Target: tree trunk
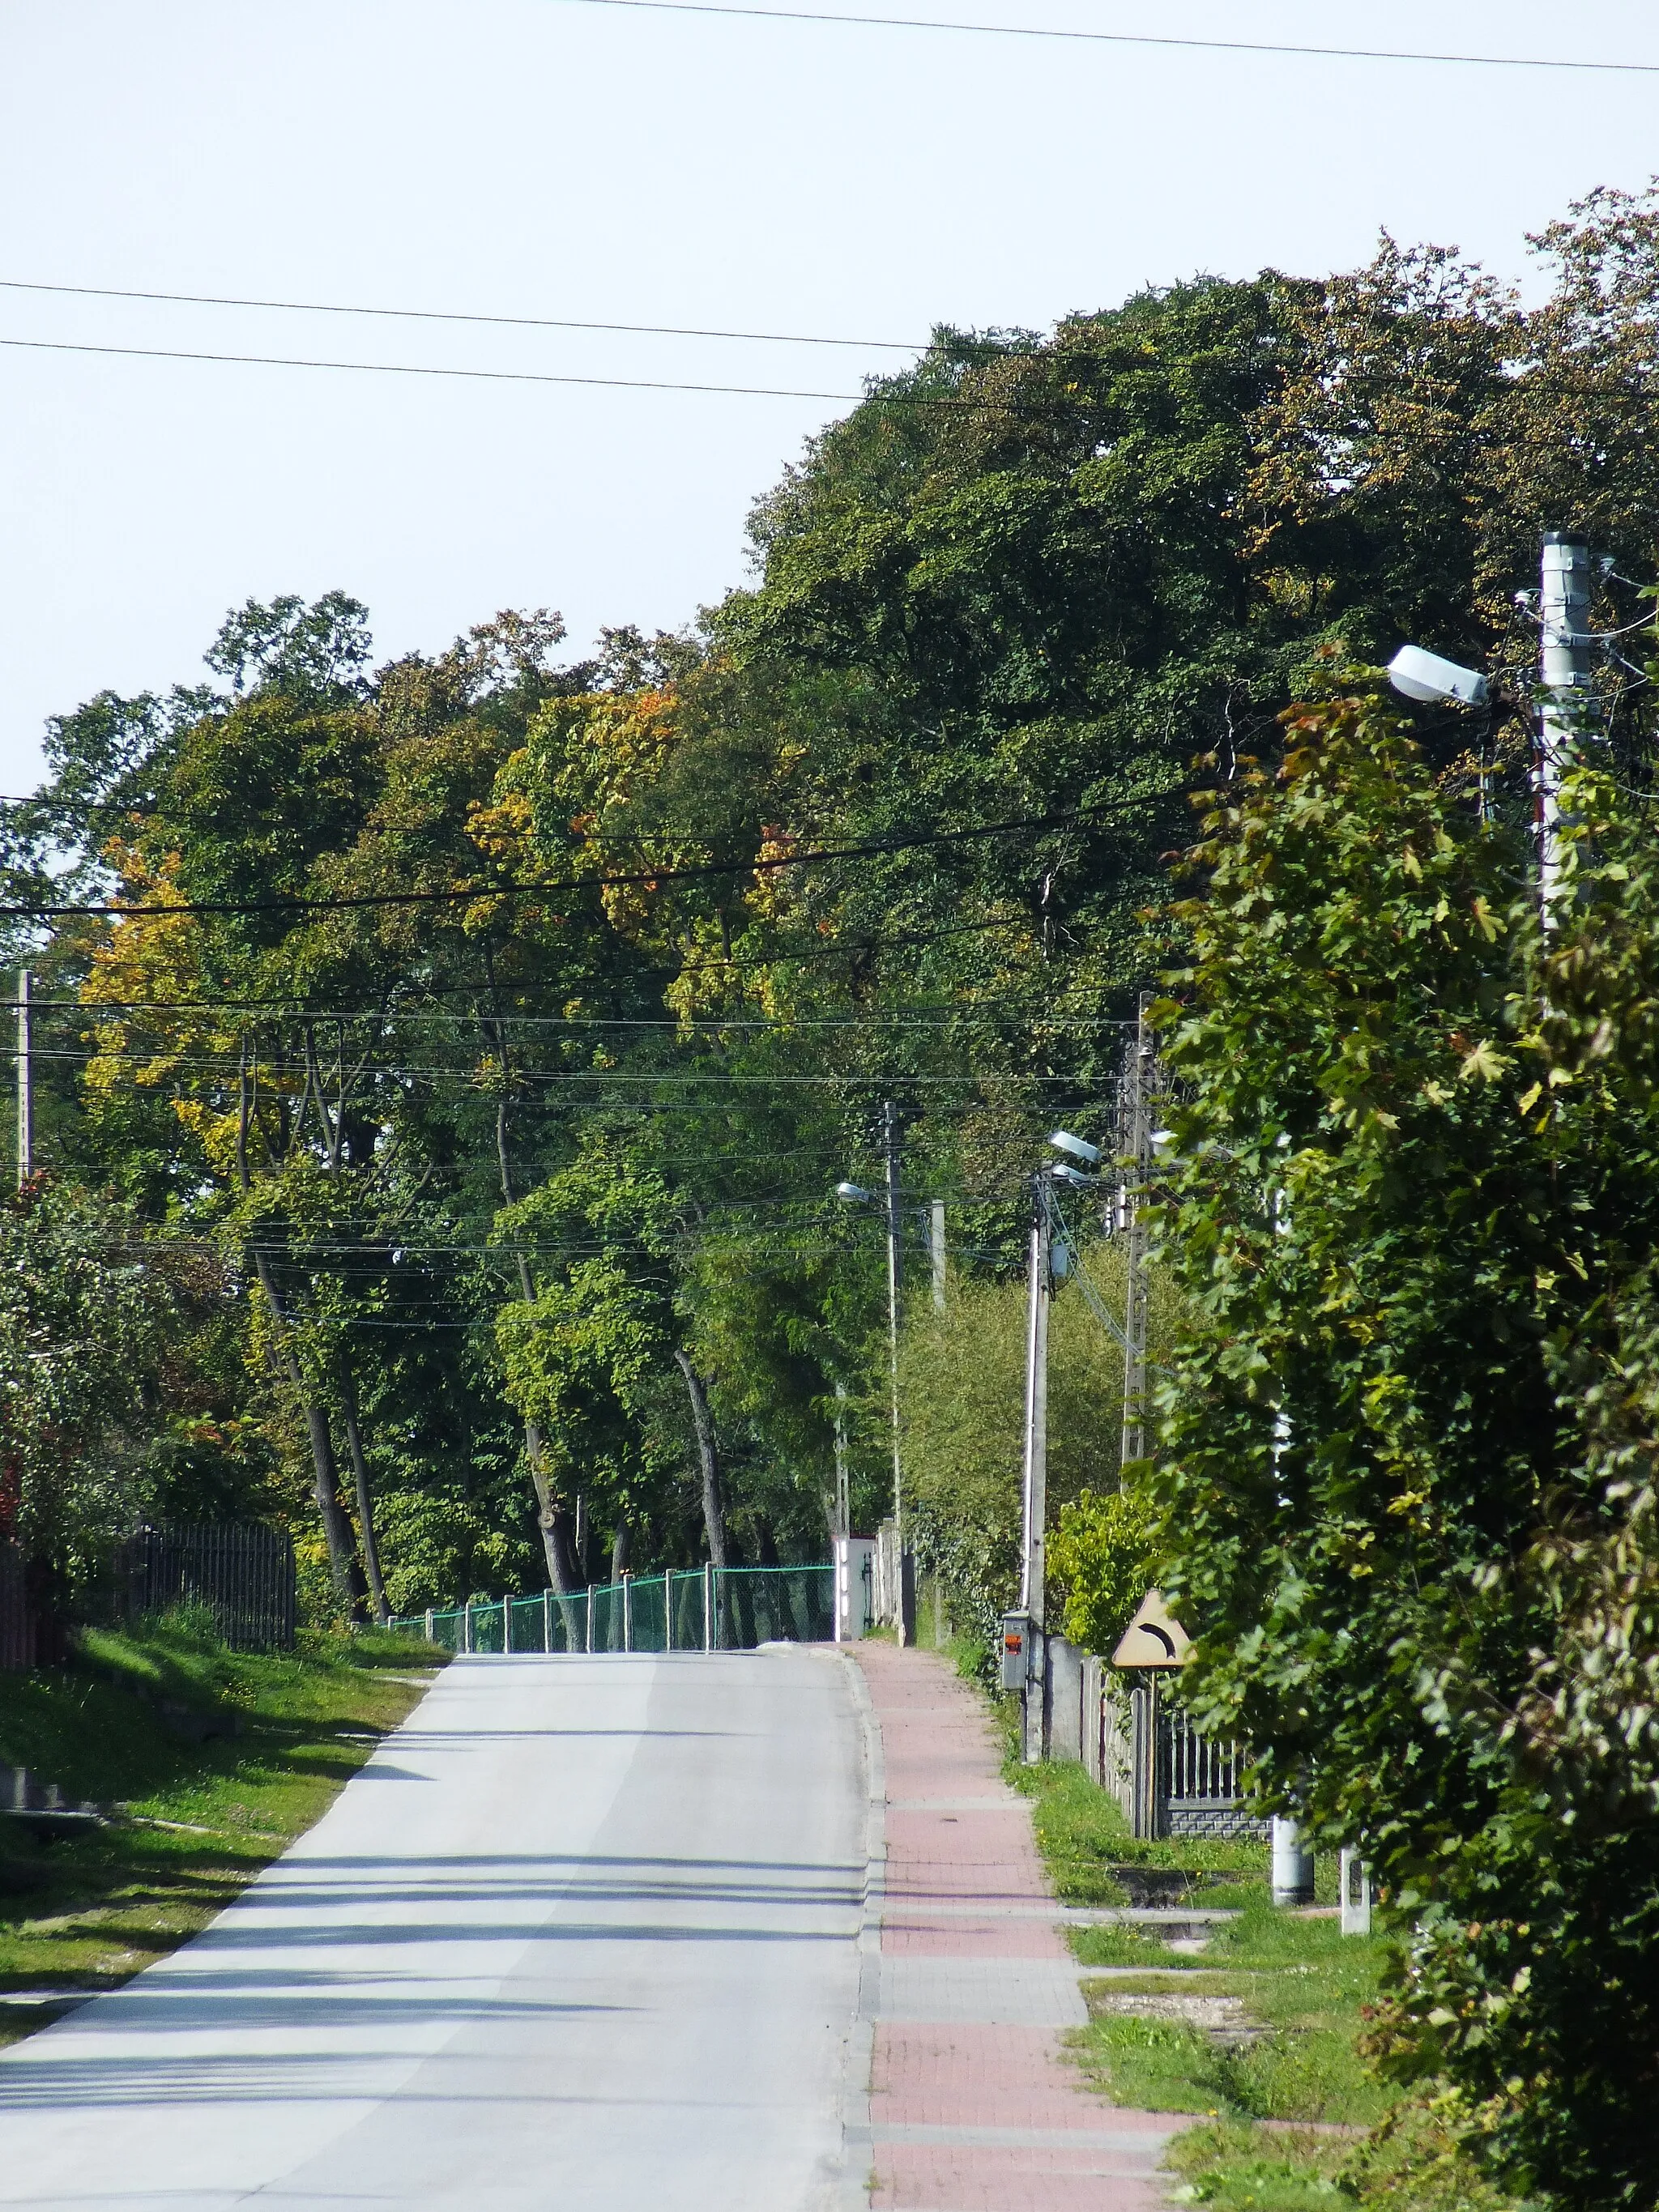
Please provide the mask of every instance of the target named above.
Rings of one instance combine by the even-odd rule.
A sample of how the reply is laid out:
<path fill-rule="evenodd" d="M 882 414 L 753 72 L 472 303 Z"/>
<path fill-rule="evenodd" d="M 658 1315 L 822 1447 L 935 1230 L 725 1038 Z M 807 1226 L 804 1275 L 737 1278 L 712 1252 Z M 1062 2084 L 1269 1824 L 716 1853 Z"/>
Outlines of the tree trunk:
<path fill-rule="evenodd" d="M 569 1508 L 547 1481 L 544 1437 L 538 1423 L 527 1418 L 525 1424 L 526 1453 L 537 1502 L 538 1519 L 550 1587 L 563 1598 L 577 1594 L 584 1586 L 575 1554 L 574 1534 Z"/>
<path fill-rule="evenodd" d="M 568 1506 L 548 1481 L 544 1435 L 538 1422 L 526 1417 L 525 1423 L 526 1454 L 537 1503 L 538 1516 L 550 1588 L 562 1598 L 570 1598 L 584 1588 Z M 514 1204 L 515 1197 L 509 1138 L 507 1101 L 504 1096 L 498 1098 L 495 1120 L 495 1139 L 499 1185 L 504 1206 Z M 527 1262 L 521 1250 L 516 1256 L 521 1296 L 526 1305 L 533 1300 L 533 1285 Z M 489 977 L 492 1006 L 495 1004 L 493 972 Z"/>
<path fill-rule="evenodd" d="M 256 1247 L 253 1254 L 256 1271 L 271 1311 L 279 1358 L 304 1414 L 313 1464 L 314 1494 L 336 1587 L 353 1626 L 364 1623 L 366 1588 L 357 1559 L 349 1522 L 338 1499 L 337 1464 L 326 1413 L 313 1401 L 288 1334 L 287 1320 L 265 1254 Z"/>
<path fill-rule="evenodd" d="M 702 1475 L 702 1508 L 710 1562 L 719 1570 L 731 1564 L 725 1523 L 723 1497 L 716 1434 L 705 1386 L 684 1349 L 677 1348 L 673 1356 L 685 1382 L 690 1403 Z"/>
<path fill-rule="evenodd" d="M 383 1628 L 390 1620 L 374 1526 L 370 1480 L 362 1441 L 355 1379 L 348 1358 L 343 1356 L 338 1368 L 344 1431 L 354 1476 L 362 1563 L 376 1619 Z"/>
<path fill-rule="evenodd" d="M 618 1524 L 613 1542 L 611 1568 L 611 1580 L 613 1584 L 619 1583 L 623 1573 L 629 1571 L 631 1549 L 631 1534 L 629 1523 L 623 1519 Z"/>

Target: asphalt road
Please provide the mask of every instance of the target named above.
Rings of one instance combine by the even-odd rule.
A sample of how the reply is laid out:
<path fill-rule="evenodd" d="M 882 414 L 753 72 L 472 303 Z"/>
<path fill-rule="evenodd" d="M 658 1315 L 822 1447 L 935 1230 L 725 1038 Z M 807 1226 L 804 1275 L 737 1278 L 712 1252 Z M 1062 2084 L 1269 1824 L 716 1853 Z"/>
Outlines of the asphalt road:
<path fill-rule="evenodd" d="M 204 1934 L 174 1955 L 0 2057 L 0 2204 L 78 2212 L 215 2212 L 246 2203 L 322 2212 L 427 2206 L 491 2212 L 786 2212 L 836 2201 L 843 2068 L 855 2008 L 864 1845 L 859 1733 L 844 1666 L 828 1653 L 775 1650 L 748 1655 L 472 1659 L 454 1663 L 311 1832 Z"/>

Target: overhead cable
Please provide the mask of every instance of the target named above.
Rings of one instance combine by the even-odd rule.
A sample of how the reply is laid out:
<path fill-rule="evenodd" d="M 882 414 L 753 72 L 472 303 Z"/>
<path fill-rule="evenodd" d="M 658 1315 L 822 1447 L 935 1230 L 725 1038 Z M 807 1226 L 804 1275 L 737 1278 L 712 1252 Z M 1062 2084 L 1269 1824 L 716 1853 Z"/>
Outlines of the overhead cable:
<path fill-rule="evenodd" d="M 560 3 L 662 14 L 855 27 L 872 27 L 1107 46 L 1285 57 L 1601 74 L 1659 75 L 1659 62 L 1522 56 L 1431 50 L 1366 48 L 1000 23 L 727 4 L 727 0 L 560 0 Z"/>
<path fill-rule="evenodd" d="M 254 900 L 188 900 L 138 905 L 109 902 L 0 904 L 0 918 L 25 920 L 68 918 L 157 918 L 195 915 L 293 914 L 445 904 L 474 904 L 497 898 L 551 896 L 619 888 L 655 889 L 666 883 L 753 873 L 757 875 L 841 859 L 877 857 L 1032 830 L 1062 827 L 1081 820 L 1108 819 L 1182 795 L 1169 790 L 1130 800 L 1010 818 L 1002 822 L 840 846 L 808 848 L 774 857 L 637 870 L 617 875 L 498 882 L 450 890 L 308 896 Z"/>

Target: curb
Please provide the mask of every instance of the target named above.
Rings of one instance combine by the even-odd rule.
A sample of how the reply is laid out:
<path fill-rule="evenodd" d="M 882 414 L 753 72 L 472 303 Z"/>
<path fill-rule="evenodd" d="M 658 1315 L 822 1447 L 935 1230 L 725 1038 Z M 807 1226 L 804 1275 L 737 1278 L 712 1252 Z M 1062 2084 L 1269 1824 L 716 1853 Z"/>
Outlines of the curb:
<path fill-rule="evenodd" d="M 857 2011 L 847 2042 L 842 2100 L 842 2142 L 840 2178 L 830 2203 L 841 2212 L 868 2212 L 873 2144 L 870 2112 L 873 2048 L 880 1994 L 881 1942 L 885 1889 L 885 1771 L 881 1735 L 866 1680 L 855 1660 L 843 1650 L 836 1654 L 846 1671 L 851 1698 L 860 1725 L 866 1784 L 866 1866 L 862 1915 L 858 1940 L 860 1972 Z"/>

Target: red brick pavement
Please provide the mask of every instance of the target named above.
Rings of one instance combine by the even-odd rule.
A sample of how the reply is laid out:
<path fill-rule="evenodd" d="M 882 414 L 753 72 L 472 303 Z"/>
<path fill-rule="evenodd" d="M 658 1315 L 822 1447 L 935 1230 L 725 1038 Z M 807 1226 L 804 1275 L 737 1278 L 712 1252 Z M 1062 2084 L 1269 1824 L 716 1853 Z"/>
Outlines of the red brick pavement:
<path fill-rule="evenodd" d="M 1157 2166 L 1172 2119 L 1113 2107 L 1089 2093 L 1061 2049 L 1062 2027 L 1045 2023 L 1044 2001 L 1061 1988 L 1076 2012 L 1066 1966 L 1071 1955 L 1057 1928 L 1031 1909 L 1050 1899 L 1026 1805 L 1000 1781 L 999 1748 L 981 1703 L 938 1656 L 872 1642 L 856 1647 L 883 1742 L 887 1804 L 883 1982 L 908 1975 L 902 2018 L 879 2019 L 875 2030 L 871 2105 L 876 2208 L 898 2212 L 1150 2212 L 1167 2201 Z M 937 1988 L 941 2020 L 917 2018 Z M 966 1972 L 939 1966 L 929 1983 L 932 1962 L 968 1961 Z"/>

